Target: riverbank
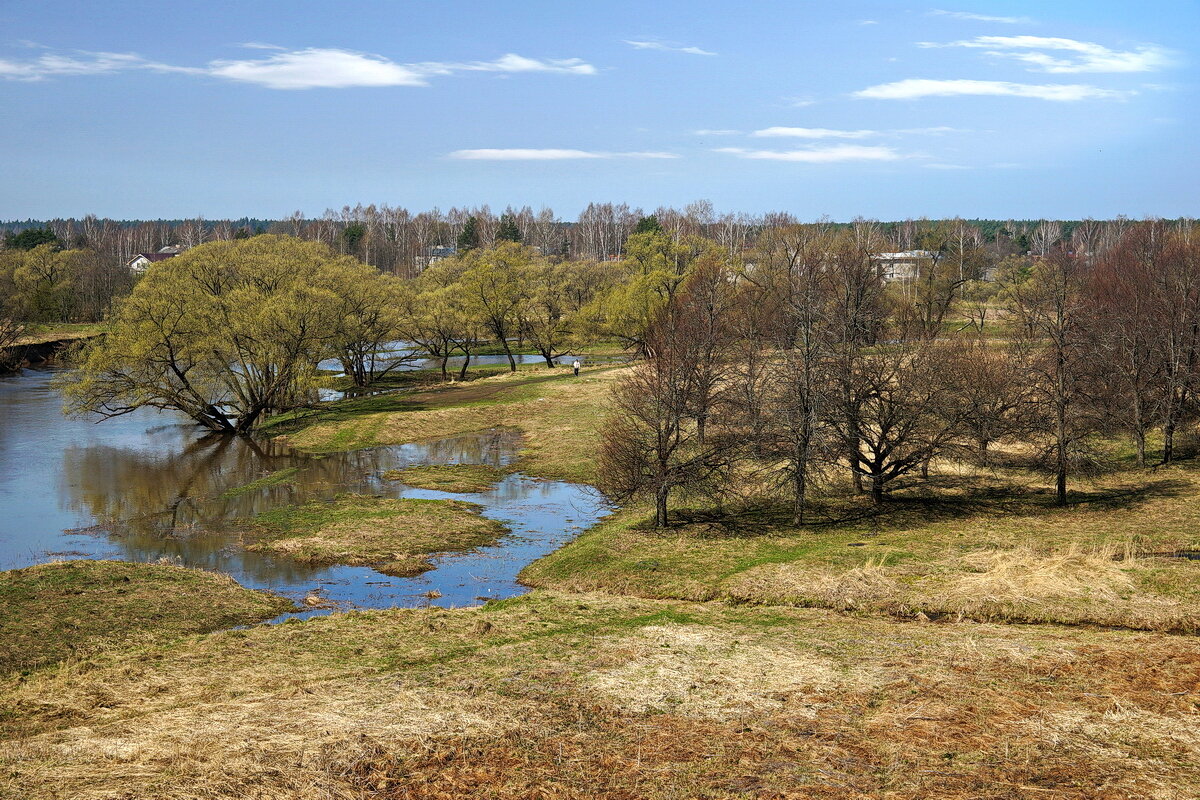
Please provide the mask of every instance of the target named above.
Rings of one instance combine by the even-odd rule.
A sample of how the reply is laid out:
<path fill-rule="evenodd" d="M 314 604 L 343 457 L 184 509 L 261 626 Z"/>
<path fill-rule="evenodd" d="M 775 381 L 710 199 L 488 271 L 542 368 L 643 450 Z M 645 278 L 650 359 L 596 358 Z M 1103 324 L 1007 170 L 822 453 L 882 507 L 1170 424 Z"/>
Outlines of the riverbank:
<path fill-rule="evenodd" d="M 135 564 L 126 562 L 81 560 L 46 564 L 0 573 L 0 674 L 21 670 L 28 671 L 69 658 L 86 659 L 106 652 L 136 650 L 186 636 L 264 621 L 294 608 L 291 602 L 271 594 L 244 589 L 224 575 L 167 564 Z"/>
<path fill-rule="evenodd" d="M 0 349 L 0 374 L 11 373 L 28 366 L 42 364 L 52 361 L 60 352 L 82 341 L 103 335 L 101 326 L 92 324 L 82 325 L 60 326 L 51 328 L 37 329 L 20 337 L 9 347 Z"/>
<path fill-rule="evenodd" d="M 814 797 L 828 800 L 1190 798 L 1200 795 L 1200 640 L 1195 636 L 1200 562 L 1167 556 L 1199 545 L 1200 471 L 1186 464 L 1157 472 L 1123 470 L 1081 486 L 1068 509 L 1055 509 L 1040 478 L 1015 470 L 944 469 L 933 483 L 901 487 L 882 512 L 836 494 L 819 500 L 811 525 L 794 527 L 783 504 L 695 504 L 663 532 L 648 527 L 648 509 L 629 506 L 521 572 L 533 593 L 471 609 L 364 611 L 161 643 L 148 650 L 103 652 L 82 670 L 67 664 L 34 671 L 0 690 L 0 794 L 110 798 L 132 789 L 161 798 L 326 796 L 344 798 L 648 798 Z M 593 368 L 577 379 L 565 371 L 535 369 L 417 392 L 341 401 L 276 422 L 274 432 L 329 459 L 360 445 L 399 444 L 500 425 L 523 433 L 516 465 L 531 475 L 591 478 L 607 390 L 623 370 Z M 263 476 L 267 491 L 283 491 L 294 476 L 275 471 Z M 558 505 L 534 525 L 568 514 Z"/>

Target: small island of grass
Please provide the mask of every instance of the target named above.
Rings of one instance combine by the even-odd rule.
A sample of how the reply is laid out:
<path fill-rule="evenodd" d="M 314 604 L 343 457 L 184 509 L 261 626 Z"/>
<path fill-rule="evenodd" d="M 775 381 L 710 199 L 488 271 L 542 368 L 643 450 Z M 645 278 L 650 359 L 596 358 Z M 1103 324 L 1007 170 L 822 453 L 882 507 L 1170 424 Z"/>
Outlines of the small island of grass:
<path fill-rule="evenodd" d="M 505 472 L 498 468 L 486 465 L 470 464 L 445 464 L 415 467 L 385 472 L 383 476 L 387 480 L 399 482 L 413 487 L 457 493 L 476 493 L 486 491 L 491 488 L 504 476 Z"/>
<path fill-rule="evenodd" d="M 437 553 L 463 551 L 493 543 L 508 530 L 504 525 L 481 516 L 479 506 L 458 500 L 393 499 L 348 494 L 339 496 L 332 501 L 289 506 L 263 513 L 254 520 L 252 533 L 256 538 L 247 549 L 284 555 L 307 563 L 370 566 L 385 574 L 403 577 L 418 574 L 432 568 L 431 557 Z"/>

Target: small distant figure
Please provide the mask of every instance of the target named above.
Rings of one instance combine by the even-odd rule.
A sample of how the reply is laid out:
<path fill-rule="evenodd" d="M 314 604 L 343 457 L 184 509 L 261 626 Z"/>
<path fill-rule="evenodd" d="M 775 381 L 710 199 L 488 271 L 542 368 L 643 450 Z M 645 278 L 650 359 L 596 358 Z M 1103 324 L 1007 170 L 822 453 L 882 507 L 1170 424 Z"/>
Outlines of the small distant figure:
<path fill-rule="evenodd" d="M 572 366 L 575 377 L 579 376 L 580 372 L 581 365 L 580 361 L 577 359 L 573 362 Z"/>

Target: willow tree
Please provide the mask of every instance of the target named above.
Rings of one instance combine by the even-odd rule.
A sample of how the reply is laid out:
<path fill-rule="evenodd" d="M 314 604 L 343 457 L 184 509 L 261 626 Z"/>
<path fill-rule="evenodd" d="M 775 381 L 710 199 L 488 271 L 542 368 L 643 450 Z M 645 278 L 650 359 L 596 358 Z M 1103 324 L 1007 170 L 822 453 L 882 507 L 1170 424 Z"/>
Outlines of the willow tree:
<path fill-rule="evenodd" d="M 324 245 L 283 236 L 261 236 L 200 245 L 172 259 L 154 264 L 113 314 L 107 335 L 92 341 L 66 387 L 69 410 L 113 417 L 145 407 L 179 410 L 213 432 L 247 433 L 268 414 L 302 403 L 317 383 L 317 362 L 330 353 L 341 328 L 342 295 L 348 270 L 353 272 L 355 260 L 336 256 Z"/>

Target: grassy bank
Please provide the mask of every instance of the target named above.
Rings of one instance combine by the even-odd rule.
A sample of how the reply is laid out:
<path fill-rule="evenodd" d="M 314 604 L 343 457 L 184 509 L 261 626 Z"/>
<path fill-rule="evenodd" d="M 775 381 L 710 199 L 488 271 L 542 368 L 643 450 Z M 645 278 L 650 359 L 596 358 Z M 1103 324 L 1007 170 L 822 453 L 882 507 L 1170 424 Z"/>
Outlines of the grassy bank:
<path fill-rule="evenodd" d="M 0 673 L 37 667 L 72 656 L 81 657 L 103 650 L 128 647 L 255 622 L 273 617 L 293 607 L 290 600 L 243 588 L 226 576 L 177 566 L 109 561 L 71 561 L 39 565 L 0 574 Z"/>
<path fill-rule="evenodd" d="M 399 576 L 415 575 L 432 568 L 430 558 L 437 553 L 462 551 L 493 543 L 508 530 L 503 524 L 481 517 L 477 505 L 453 500 L 389 499 L 347 494 L 341 495 L 332 502 L 318 502 L 276 509 L 259 515 L 254 522 L 247 549 L 278 554 L 303 562 L 371 566 L 383 573 Z"/>
<path fill-rule="evenodd" d="M 983 624 L 919 625 L 819 611 L 540 593 L 472 610 L 422 610 L 354 613 L 179 642 L 144 656 L 110 656 L 81 669 L 50 670 L 8 686 L 0 705 L 0 796 L 115 797 L 130 789 L 159 798 L 236 797 L 443 798 L 722 798 L 737 797 L 892 798 L 1190 798 L 1200 793 L 1200 737 L 1194 724 L 1200 680 L 1200 646 L 1194 638 L 1142 633 Z"/>
<path fill-rule="evenodd" d="M 446 384 L 425 390 L 346 400 L 314 410 L 279 417 L 265 431 L 270 434 L 285 435 L 291 445 L 313 452 L 325 452 L 446 437 L 496 427 L 513 427 L 524 433 L 520 470 L 535 476 L 591 483 L 595 477 L 596 438 L 609 386 L 623 368 L 601 367 L 585 369 L 577 379 L 568 368 L 532 367 L 513 373 L 506 372 L 466 383 Z"/>
<path fill-rule="evenodd" d="M 476 493 L 486 491 L 497 483 L 506 474 L 503 470 L 486 465 L 470 464 L 449 464 L 407 468 L 389 471 L 383 474 L 384 479 L 400 482 L 413 487 L 459 493 Z"/>
<path fill-rule="evenodd" d="M 795 528 L 785 510 L 769 506 L 737 511 L 703 510 L 681 514 L 679 524 L 662 532 L 647 528 L 648 509 L 633 507 L 604 521 L 572 543 L 525 569 L 521 578 L 532 585 L 575 591 L 597 591 L 657 598 L 713 599 L 879 612 L 910 617 L 918 614 L 1027 622 L 1087 623 L 1190 632 L 1200 629 L 1200 562 L 1169 556 L 1200 548 L 1200 474 L 1195 467 L 1178 467 L 1146 478 L 1143 473 L 1123 474 L 1088 486 L 1068 508 L 1054 508 L 1046 495 L 1025 485 L 1007 485 L 996 475 L 982 475 L 899 494 L 880 512 L 846 501 L 825 506 L 811 525 Z"/>

